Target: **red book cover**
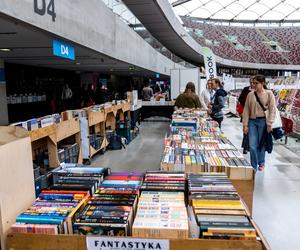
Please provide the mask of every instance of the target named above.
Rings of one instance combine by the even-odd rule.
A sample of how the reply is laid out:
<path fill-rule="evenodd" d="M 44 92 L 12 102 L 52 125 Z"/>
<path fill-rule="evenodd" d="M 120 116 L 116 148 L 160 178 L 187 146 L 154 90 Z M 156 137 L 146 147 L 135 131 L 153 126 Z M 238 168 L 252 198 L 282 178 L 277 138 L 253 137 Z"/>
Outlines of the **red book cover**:
<path fill-rule="evenodd" d="M 84 191 L 79 191 L 63 190 L 42 190 L 41 193 L 48 194 L 53 194 L 51 193 L 56 194 L 80 194 L 85 196 L 89 196 L 89 193 Z"/>
<path fill-rule="evenodd" d="M 176 178 L 160 177 L 147 177 L 146 176 L 145 181 L 185 181 L 185 178 Z"/>
<path fill-rule="evenodd" d="M 139 180 L 143 179 L 139 176 L 109 176 L 104 179 L 106 180 L 124 180 L 128 181 L 133 180 Z"/>

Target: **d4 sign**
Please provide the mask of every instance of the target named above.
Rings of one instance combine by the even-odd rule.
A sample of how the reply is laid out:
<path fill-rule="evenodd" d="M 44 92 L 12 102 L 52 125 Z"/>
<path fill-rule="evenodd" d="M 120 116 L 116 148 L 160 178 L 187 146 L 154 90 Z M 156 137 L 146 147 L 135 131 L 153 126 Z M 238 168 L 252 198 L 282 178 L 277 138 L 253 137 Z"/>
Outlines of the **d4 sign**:
<path fill-rule="evenodd" d="M 56 17 L 55 6 L 55 0 L 34 0 L 34 12 L 42 16 L 44 16 L 46 13 L 52 17 L 52 21 L 55 22 Z"/>

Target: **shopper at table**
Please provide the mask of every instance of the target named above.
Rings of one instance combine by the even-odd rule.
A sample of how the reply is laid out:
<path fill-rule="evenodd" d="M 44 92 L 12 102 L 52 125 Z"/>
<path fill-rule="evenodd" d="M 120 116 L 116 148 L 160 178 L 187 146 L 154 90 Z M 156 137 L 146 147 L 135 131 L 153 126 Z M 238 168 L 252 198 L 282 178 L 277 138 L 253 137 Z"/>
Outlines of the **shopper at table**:
<path fill-rule="evenodd" d="M 202 99 L 203 99 L 206 106 L 208 106 L 208 105 L 211 101 L 215 92 L 214 91 L 212 88 L 212 81 L 210 78 L 207 82 L 206 89 L 203 90 L 201 94 Z"/>
<path fill-rule="evenodd" d="M 153 96 L 153 92 L 152 88 L 151 88 L 149 83 L 146 83 L 145 86 L 142 91 L 142 96 L 144 101 L 150 101 L 152 96 Z"/>
<path fill-rule="evenodd" d="M 175 107 L 180 108 L 194 108 L 207 109 L 207 108 L 202 98 L 197 95 L 195 89 L 195 84 L 191 82 L 187 83 L 184 93 L 180 94 L 176 99 L 175 103 Z"/>
<path fill-rule="evenodd" d="M 256 170 L 262 171 L 265 167 L 265 146 L 261 147 L 262 143 L 262 138 L 266 138 L 266 133 L 271 133 L 272 129 L 272 123 L 274 122 L 276 110 L 275 99 L 273 92 L 271 90 L 267 90 L 266 85 L 265 77 L 262 75 L 258 75 L 253 78 L 253 82 L 255 91 L 251 92 L 248 94 L 244 108 L 243 117 L 243 130 L 244 134 L 249 134 L 250 158 L 252 167 Z M 268 112 L 268 117 L 266 117 L 266 113 L 262 107 L 264 107 Z"/>
<path fill-rule="evenodd" d="M 212 88 L 215 92 L 215 93 L 212 98 L 211 102 L 208 106 L 208 113 L 212 118 L 214 120 L 219 124 L 219 128 L 221 128 L 221 124 L 223 120 L 224 116 L 223 109 L 225 106 L 225 97 L 227 96 L 227 92 L 223 89 L 223 85 L 221 83 L 219 79 L 215 78 L 213 79 L 212 80 Z"/>

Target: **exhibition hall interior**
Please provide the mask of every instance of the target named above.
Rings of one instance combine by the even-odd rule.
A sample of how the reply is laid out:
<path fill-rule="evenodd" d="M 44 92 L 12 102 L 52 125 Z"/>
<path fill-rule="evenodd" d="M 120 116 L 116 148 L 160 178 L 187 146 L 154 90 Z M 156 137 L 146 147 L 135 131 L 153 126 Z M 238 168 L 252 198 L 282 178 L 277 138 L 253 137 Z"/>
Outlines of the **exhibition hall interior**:
<path fill-rule="evenodd" d="M 296 250 L 300 248 L 299 230 L 300 192 L 300 2 L 289 0 L 92 0 L 81 1 L 64 0 L 0 0 L 0 250 L 185 250 L 242 250 Z"/>

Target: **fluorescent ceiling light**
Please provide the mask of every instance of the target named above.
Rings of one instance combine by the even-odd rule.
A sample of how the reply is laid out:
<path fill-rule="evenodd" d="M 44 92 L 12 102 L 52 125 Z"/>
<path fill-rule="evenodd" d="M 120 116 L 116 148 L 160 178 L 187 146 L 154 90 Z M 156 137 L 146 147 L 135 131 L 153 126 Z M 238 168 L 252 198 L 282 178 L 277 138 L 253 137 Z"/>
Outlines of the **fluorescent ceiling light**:
<path fill-rule="evenodd" d="M 13 50 L 9 48 L 8 48 L 0 48 L 0 51 L 7 52 L 9 52 Z"/>

